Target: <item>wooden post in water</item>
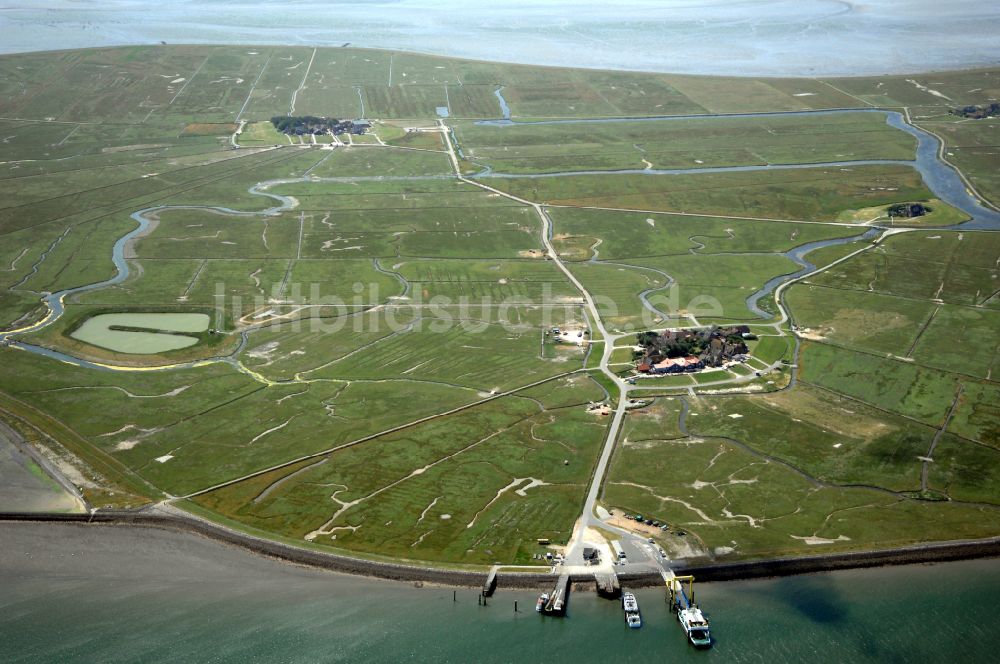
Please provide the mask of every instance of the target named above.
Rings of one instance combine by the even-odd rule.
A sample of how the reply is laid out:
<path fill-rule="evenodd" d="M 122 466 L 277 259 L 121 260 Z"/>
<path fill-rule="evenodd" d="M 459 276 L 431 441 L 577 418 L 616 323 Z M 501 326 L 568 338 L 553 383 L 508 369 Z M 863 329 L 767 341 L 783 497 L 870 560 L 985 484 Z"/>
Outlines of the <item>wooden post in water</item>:
<path fill-rule="evenodd" d="M 514 611 L 515 613 L 518 612 L 518 604 L 516 600 L 515 599 L 514 606 Z"/>
<path fill-rule="evenodd" d="M 453 602 L 457 602 L 457 590 L 453 590 Z"/>

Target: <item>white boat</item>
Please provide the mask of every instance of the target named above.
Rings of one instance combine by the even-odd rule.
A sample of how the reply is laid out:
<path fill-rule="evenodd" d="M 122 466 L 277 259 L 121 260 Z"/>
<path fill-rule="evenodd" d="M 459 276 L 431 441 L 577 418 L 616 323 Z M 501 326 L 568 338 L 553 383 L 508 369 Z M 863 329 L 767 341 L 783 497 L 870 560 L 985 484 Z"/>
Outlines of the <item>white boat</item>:
<path fill-rule="evenodd" d="M 558 614 L 563 612 L 564 606 L 563 597 L 560 595 L 555 598 L 552 608 L 553 612 Z"/>
<path fill-rule="evenodd" d="M 548 593 L 544 593 L 540 595 L 536 603 L 536 612 L 542 612 L 549 598 Z"/>
<path fill-rule="evenodd" d="M 640 628 L 642 624 L 638 603 L 636 598 L 632 592 L 625 592 L 622 596 L 622 602 L 627 625 L 631 628 Z"/>
<path fill-rule="evenodd" d="M 691 643 L 696 646 L 701 647 L 706 647 L 711 645 L 711 637 L 708 622 L 700 609 L 692 605 L 687 608 L 680 609 L 677 613 L 678 619 L 682 625 Z"/>
<path fill-rule="evenodd" d="M 708 621 L 693 600 L 693 576 L 667 578 L 667 586 L 670 593 L 670 600 L 673 608 L 691 644 L 697 647 L 711 647 L 712 643 Z M 688 592 L 683 589 L 682 581 L 688 581 Z"/>

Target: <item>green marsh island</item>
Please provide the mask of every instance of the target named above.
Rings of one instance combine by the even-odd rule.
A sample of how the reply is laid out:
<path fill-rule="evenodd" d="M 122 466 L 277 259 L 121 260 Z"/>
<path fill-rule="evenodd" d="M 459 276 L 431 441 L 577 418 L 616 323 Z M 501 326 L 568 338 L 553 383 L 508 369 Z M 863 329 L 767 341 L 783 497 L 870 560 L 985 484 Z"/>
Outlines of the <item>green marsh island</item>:
<path fill-rule="evenodd" d="M 612 544 L 623 546 L 629 570 L 655 572 L 675 566 L 884 549 L 1000 536 L 1000 215 L 999 120 L 991 110 L 1000 94 L 1000 68 L 860 78 L 731 78 L 535 67 L 352 48 L 157 45 L 3 55 L 0 62 L 0 412 L 5 434 L 0 473 L 32 487 L 28 500 L 3 494 L 3 510 L 168 515 L 318 553 L 452 570 L 589 568 L 620 569 Z"/>

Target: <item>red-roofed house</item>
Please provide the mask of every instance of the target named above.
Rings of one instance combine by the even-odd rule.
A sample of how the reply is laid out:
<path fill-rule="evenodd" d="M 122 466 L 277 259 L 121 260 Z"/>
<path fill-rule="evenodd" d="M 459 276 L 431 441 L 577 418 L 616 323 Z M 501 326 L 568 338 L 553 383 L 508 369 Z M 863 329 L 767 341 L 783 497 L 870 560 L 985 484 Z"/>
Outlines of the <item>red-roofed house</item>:
<path fill-rule="evenodd" d="M 678 373 L 697 370 L 704 366 L 703 362 L 698 358 L 694 356 L 689 356 L 681 358 L 671 358 L 665 359 L 651 366 L 650 372 L 660 374 Z"/>

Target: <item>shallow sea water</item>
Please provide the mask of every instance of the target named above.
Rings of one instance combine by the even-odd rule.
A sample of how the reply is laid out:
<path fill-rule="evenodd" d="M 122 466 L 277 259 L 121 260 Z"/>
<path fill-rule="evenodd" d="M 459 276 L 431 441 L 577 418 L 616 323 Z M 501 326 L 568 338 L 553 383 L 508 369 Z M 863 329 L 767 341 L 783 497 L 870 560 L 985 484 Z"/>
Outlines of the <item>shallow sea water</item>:
<path fill-rule="evenodd" d="M 502 3 L 449 0 L 368 0 L 275 2 L 262 0 L 48 0 L 44 3 L 15 0 L 0 7 L 0 53 L 141 43 L 209 43 L 343 45 L 390 48 L 480 59 L 536 64 L 703 74 L 776 75 L 852 75 L 913 72 L 991 65 L 1000 63 L 1000 41 L 996 38 L 1000 17 L 1000 3 L 971 0 L 875 0 L 857 3 L 838 0 L 634 0 L 625 3 L 602 0 L 508 0 Z"/>
<path fill-rule="evenodd" d="M 590 590 L 571 593 L 567 618 L 544 618 L 533 612 L 535 593 L 499 590 L 486 607 L 477 606 L 476 590 L 426 587 L 346 576 L 279 563 L 191 535 L 122 527 L 0 523 L 0 661 L 9 662 L 348 662 L 438 662 L 603 661 L 838 662 L 993 661 L 1000 638 L 1000 560 L 990 560 L 852 571 L 765 580 L 695 585 L 696 598 L 712 622 L 715 647 L 707 652 L 689 648 L 659 589 L 637 591 L 645 625 L 638 631 L 626 628 L 619 602 L 600 599 Z"/>

